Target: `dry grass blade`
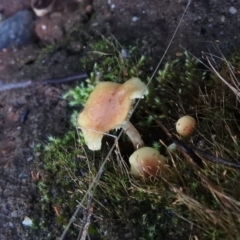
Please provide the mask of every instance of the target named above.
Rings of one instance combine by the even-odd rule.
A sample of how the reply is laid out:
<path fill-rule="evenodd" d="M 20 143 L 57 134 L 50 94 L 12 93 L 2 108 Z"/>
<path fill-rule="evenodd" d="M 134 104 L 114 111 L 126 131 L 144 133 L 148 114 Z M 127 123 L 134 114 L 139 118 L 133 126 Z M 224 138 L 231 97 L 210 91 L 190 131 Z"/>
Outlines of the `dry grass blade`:
<path fill-rule="evenodd" d="M 182 205 L 182 204 L 188 207 L 188 208 L 192 213 L 193 211 L 196 218 L 197 216 L 198 221 L 205 225 L 205 228 L 209 228 L 207 227 L 212 224 L 217 225 L 219 225 L 227 232 L 231 231 L 233 223 L 232 221 L 232 217 L 230 216 L 226 217 L 227 215 L 222 212 L 213 210 L 208 208 L 186 194 L 184 194 L 182 190 L 174 188 L 173 190 L 177 193 L 175 202 L 172 204 Z"/>
<path fill-rule="evenodd" d="M 78 213 L 88 198 L 92 198 L 94 194 L 95 189 L 96 189 L 100 178 L 104 170 L 104 167 L 106 163 L 109 159 L 111 155 L 115 148 L 116 144 L 115 142 L 111 148 L 109 152 L 101 165 L 95 177 L 92 181 L 86 193 L 82 199 L 81 202 L 72 216 L 67 226 L 63 232 L 60 239 L 63 240 L 68 231 L 71 225 L 75 220 Z M 90 207 L 91 202 L 89 201 L 87 201 L 87 207 L 85 208 L 89 209 Z M 118 140 L 121 136 L 123 132 L 123 129 L 119 134 L 116 139 Z"/>
<path fill-rule="evenodd" d="M 87 208 L 85 219 L 84 224 L 82 228 L 79 233 L 79 235 L 77 239 L 80 240 L 85 240 L 87 236 L 88 230 L 89 227 L 92 214 L 93 214 L 94 204 L 90 204 L 90 206 L 88 210 Z"/>
<path fill-rule="evenodd" d="M 236 93 L 236 96 L 240 97 L 240 92 L 229 83 L 224 79 L 214 67 L 209 58 L 207 56 L 206 58 L 209 64 L 214 72 L 219 78 L 220 79 L 234 92 L 235 95 Z"/>

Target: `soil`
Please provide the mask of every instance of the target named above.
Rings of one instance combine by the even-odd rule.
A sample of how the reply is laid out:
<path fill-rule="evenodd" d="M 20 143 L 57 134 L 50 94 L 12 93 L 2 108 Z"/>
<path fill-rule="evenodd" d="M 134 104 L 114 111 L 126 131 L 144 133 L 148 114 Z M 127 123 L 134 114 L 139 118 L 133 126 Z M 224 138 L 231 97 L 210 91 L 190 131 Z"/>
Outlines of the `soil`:
<path fill-rule="evenodd" d="M 78 60 L 86 53 L 88 44 L 101 34 L 106 37 L 112 35 L 124 46 L 134 45 L 139 47 L 142 53 L 146 55 L 151 59 L 150 65 L 154 68 L 168 45 L 180 20 L 188 1 L 184 0 L 141 1 L 127 0 L 62 1 L 59 0 L 56 8 L 48 15 L 36 20 L 36 33 L 38 40 L 27 46 L 17 49 L 11 49 L 3 50 L 0 54 L 0 77 L 1 83 L 19 82 L 27 79 L 38 80 L 69 75 L 83 70 Z M 37 85 L 33 87 L 0 92 L 0 184 L 1 190 L 0 213 L 0 240 L 18 239 L 48 239 L 24 226 L 22 222 L 25 216 L 32 218 L 37 217 L 40 210 L 36 208 L 38 201 L 36 182 L 32 176 L 38 172 L 36 164 L 40 154 L 34 150 L 38 143 L 46 143 L 49 136 L 61 136 L 68 130 L 70 110 L 65 101 L 61 98 L 62 94 L 72 87 L 72 84 L 59 84 L 57 85 Z M 240 24 L 240 4 L 238 0 L 229 1 L 221 0 L 193 0 L 168 51 L 165 61 L 182 52 L 184 48 L 196 56 L 201 57 L 202 51 L 212 53 L 228 55 L 240 46 L 239 30 Z M 22 9 L 30 9 L 29 1 L 23 1 L 19 8 L 15 7 L 7 12 L 10 1 L 0 0 L 0 10 L 6 17 Z M 71 35 L 71 40 L 67 44 L 58 44 L 67 37 Z M 230 7 L 234 7 L 238 11 L 234 14 L 229 12 Z M 57 45 L 56 47 L 46 48 L 49 43 Z M 74 31 L 81 26 L 82 30 Z M 46 232 L 52 230 L 46 228 Z"/>

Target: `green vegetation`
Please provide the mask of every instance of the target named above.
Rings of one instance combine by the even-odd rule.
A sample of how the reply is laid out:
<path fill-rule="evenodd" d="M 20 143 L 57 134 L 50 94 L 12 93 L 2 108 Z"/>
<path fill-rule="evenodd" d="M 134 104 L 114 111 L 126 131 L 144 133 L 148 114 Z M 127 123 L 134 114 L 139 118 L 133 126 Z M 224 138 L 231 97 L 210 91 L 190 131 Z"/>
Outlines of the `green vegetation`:
<path fill-rule="evenodd" d="M 132 239 L 210 239 L 238 239 L 240 226 L 240 196 L 239 171 L 222 165 L 211 163 L 203 158 L 205 168 L 201 169 L 195 166 L 187 155 L 183 155 L 179 150 L 172 154 L 165 149 L 171 142 L 154 120 L 153 116 L 157 118 L 171 133 L 175 133 L 175 122 L 182 116 L 186 114 L 193 116 L 198 122 L 197 130 L 191 138 L 184 141 L 215 156 L 223 157 L 233 162 L 237 162 L 240 152 L 238 135 L 240 131 L 238 101 L 234 92 L 210 71 L 205 69 L 197 60 L 184 53 L 184 55 L 168 63 L 164 67 L 149 84 L 149 94 L 145 99 L 141 100 L 133 115 L 132 121 L 142 135 L 146 145 L 159 149 L 163 155 L 168 156 L 168 162 L 173 172 L 172 176 L 166 175 L 152 181 L 137 180 L 128 174 L 129 169 L 128 156 L 133 151 L 127 139 L 121 138 L 115 151 L 111 152 L 106 162 L 106 157 L 113 141 L 110 137 L 106 137 L 104 145 L 101 151 L 93 152 L 87 149 L 81 136 L 81 132 L 76 130 L 76 111 L 72 118 L 72 129 L 61 139 L 51 138 L 43 153 L 43 179 L 38 184 L 41 195 L 42 211 L 45 216 L 53 216 L 58 227 L 63 231 L 75 210 L 85 195 L 87 197 L 68 232 L 72 239 L 76 239 L 88 212 L 85 208 L 90 201 L 92 205 L 93 213 L 88 231 L 89 236 L 96 236 L 100 239 L 124 239 L 128 235 Z M 101 79 L 108 81 L 123 82 L 131 77 L 138 77 L 147 83 L 149 79 L 147 60 L 139 54 L 136 48 L 130 47 L 128 54 L 121 52 L 122 47 L 114 40 L 108 40 L 104 39 L 92 45 L 88 54 L 80 63 L 88 69 L 93 66 L 93 72 L 90 79 L 68 92 L 64 97 L 69 99 L 69 105 L 81 106 L 85 101 L 97 82 Z M 231 60 L 234 64 L 232 72 L 228 72 L 229 66 L 228 61 L 223 64 L 220 73 L 224 71 L 224 78 L 230 82 L 229 77 L 233 72 L 236 78 L 239 64 L 235 56 Z M 94 178 L 99 173 L 100 179 Z M 152 115 L 146 113 L 147 109 Z M 89 190 L 91 183 L 93 188 Z"/>

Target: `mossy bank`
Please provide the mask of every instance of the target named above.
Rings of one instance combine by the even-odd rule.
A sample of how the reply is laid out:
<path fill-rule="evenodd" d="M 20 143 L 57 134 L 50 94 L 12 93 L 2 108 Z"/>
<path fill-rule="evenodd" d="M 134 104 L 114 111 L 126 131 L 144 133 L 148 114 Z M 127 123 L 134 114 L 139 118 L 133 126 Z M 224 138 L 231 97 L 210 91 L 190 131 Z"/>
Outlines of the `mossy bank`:
<path fill-rule="evenodd" d="M 188 144 L 196 147 L 216 157 L 221 157 L 236 163 L 240 152 L 238 136 L 240 131 L 239 122 L 238 100 L 235 93 L 217 77 L 212 70 L 185 52 L 174 60 L 165 64 L 153 78 L 149 78 L 154 70 L 148 63 L 147 56 L 143 56 L 135 47 L 123 47 L 113 39 L 102 39 L 92 44 L 88 51 L 87 56 L 81 59 L 79 63 L 87 69 L 92 69 L 91 77 L 71 90 L 64 96 L 76 110 L 71 117 L 71 126 L 63 138 L 49 138 L 49 142 L 46 146 L 42 146 L 42 155 L 39 167 L 42 171 L 42 179 L 38 183 L 43 216 L 34 220 L 35 224 L 43 228 L 47 224 L 53 224 L 53 231 L 48 237 L 59 235 L 59 230 L 63 232 L 77 207 L 80 206 L 72 224 L 67 230 L 67 239 L 78 239 L 80 233 L 85 230 L 91 239 L 236 239 L 239 235 L 240 220 L 239 197 L 239 171 L 220 164 L 210 162 L 202 156 L 204 168 L 200 169 L 193 164 L 188 156 L 180 151 L 170 152 L 166 149 L 172 142 L 153 118 L 160 121 L 170 133 L 176 134 L 175 124 L 180 116 L 190 115 L 197 120 L 198 126 L 192 137 L 183 140 Z M 101 151 L 93 152 L 86 148 L 80 129 L 76 128 L 76 116 L 82 109 L 90 93 L 98 81 L 112 81 L 122 83 L 132 77 L 138 77 L 149 86 L 149 93 L 136 107 L 131 120 L 142 136 L 146 145 L 155 147 L 167 158 L 168 164 L 174 174 L 161 176 L 151 181 L 140 179 L 134 179 L 129 173 L 129 162 L 128 158 L 134 150 L 128 139 L 122 135 L 114 151 L 110 151 L 115 139 L 110 136 L 104 137 L 103 144 Z M 226 61 L 221 65 L 224 72 L 224 78 L 231 83 L 231 73 L 238 79 L 237 64 L 229 72 L 229 64 L 237 59 L 237 54 L 230 62 Z M 112 131 L 111 134 L 117 136 L 120 131 Z M 88 228 L 84 228 L 88 222 Z"/>

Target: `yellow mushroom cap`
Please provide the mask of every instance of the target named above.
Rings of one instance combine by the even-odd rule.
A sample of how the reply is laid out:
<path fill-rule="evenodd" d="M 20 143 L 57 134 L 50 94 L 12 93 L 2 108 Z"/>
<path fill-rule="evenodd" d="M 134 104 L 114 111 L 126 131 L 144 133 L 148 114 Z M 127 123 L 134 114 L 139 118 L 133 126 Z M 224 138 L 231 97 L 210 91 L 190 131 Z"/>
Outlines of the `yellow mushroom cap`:
<path fill-rule="evenodd" d="M 111 130 L 121 126 L 121 125 L 126 119 L 131 108 L 132 99 L 138 98 L 142 98 L 146 91 L 147 87 L 140 79 L 136 78 L 131 78 L 131 79 L 122 84 L 115 83 L 111 82 L 101 82 L 97 84 L 86 103 L 84 110 L 79 114 L 78 119 L 78 125 L 82 130 L 86 143 L 89 149 L 93 150 L 97 150 L 101 149 L 101 142 L 103 135 Z"/>
<path fill-rule="evenodd" d="M 178 133 L 180 135 L 184 137 L 190 136 L 194 130 L 196 125 L 196 121 L 193 117 L 189 116 L 184 116 L 182 117 L 177 121 L 176 126 L 176 130 Z"/>
<path fill-rule="evenodd" d="M 160 155 L 160 154 L 157 150 L 150 147 L 142 147 L 137 150 L 130 156 L 129 161 L 131 165 L 131 174 L 137 177 L 143 177 L 148 178 L 152 176 L 154 177 L 155 176 L 159 175 L 159 174 L 164 167 L 166 160 L 164 156 Z"/>

